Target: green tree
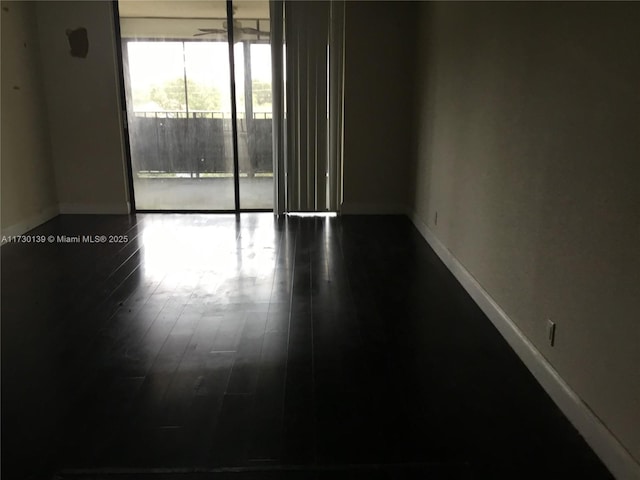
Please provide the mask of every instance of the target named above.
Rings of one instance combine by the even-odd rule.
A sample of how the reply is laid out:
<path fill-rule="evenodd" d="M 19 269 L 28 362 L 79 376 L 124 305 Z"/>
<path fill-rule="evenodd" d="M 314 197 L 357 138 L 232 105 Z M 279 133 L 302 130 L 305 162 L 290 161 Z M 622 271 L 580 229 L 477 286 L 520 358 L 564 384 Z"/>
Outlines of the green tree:
<path fill-rule="evenodd" d="M 157 104 L 163 109 L 169 111 L 181 111 L 185 110 L 185 103 L 184 82 L 182 78 L 178 78 L 153 87 L 152 88 L 150 94 L 150 99 Z"/>
<path fill-rule="evenodd" d="M 254 103 L 262 106 L 267 105 L 271 105 L 272 101 L 271 94 L 271 83 L 258 80 L 252 80 L 253 99 Z"/>
<path fill-rule="evenodd" d="M 189 108 L 191 110 L 211 110 L 215 111 L 221 109 L 221 93 L 215 86 L 195 82 L 191 79 L 187 80 Z"/>
<path fill-rule="evenodd" d="M 185 86 L 183 78 L 176 78 L 152 88 L 149 96 L 150 100 L 156 103 L 165 110 L 170 111 L 185 111 L 186 107 Z M 189 110 L 219 110 L 221 106 L 221 97 L 220 92 L 216 87 L 200 83 L 192 79 L 187 79 L 187 90 Z"/>

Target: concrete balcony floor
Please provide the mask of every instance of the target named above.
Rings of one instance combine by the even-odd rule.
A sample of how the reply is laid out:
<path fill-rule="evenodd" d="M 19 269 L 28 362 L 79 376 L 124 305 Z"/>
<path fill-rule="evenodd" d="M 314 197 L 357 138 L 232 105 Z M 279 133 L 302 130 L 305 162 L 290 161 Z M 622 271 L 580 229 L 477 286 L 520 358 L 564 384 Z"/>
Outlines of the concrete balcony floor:
<path fill-rule="evenodd" d="M 209 178 L 141 178 L 134 177 L 134 185 L 136 208 L 140 210 L 231 210 L 235 209 L 234 200 L 234 182 L 232 177 Z M 240 176 L 240 209 L 273 209 L 273 177 L 244 177 Z"/>

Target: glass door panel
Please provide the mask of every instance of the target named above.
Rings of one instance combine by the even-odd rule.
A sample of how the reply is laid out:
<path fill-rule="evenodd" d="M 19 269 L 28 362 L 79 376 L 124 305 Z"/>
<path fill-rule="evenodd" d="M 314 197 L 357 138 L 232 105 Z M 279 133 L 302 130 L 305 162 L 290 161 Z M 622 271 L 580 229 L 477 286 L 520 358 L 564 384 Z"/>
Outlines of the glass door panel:
<path fill-rule="evenodd" d="M 232 81 L 226 2 L 130 2 L 119 1 L 120 10 L 125 84 L 133 182 L 137 210 L 204 210 L 271 209 L 273 205 L 273 178 L 271 136 L 271 81 L 268 1 L 239 2 L 233 8 L 242 18 L 233 21 L 234 39 L 235 69 Z M 233 126 L 232 113 L 235 104 L 238 122 Z M 238 152 L 234 152 L 234 133 L 238 135 Z M 235 103 L 231 93 L 231 81 L 236 85 Z M 234 176 L 234 165 L 239 167 L 238 185 Z M 237 187 L 239 204 L 236 200 Z"/>
<path fill-rule="evenodd" d="M 193 182 L 192 189 L 199 192 L 199 207 L 192 208 L 219 210 L 235 210 L 233 173 L 234 169 L 233 138 L 231 112 L 232 108 L 230 90 L 228 52 L 228 42 L 185 42 L 185 60 L 187 76 L 187 86 L 190 109 L 189 121 L 190 131 L 189 142 L 198 166 L 196 174 L 199 181 Z"/>
<path fill-rule="evenodd" d="M 240 203 L 242 209 L 272 209 L 274 196 L 272 138 L 271 65 L 271 49 L 269 41 L 269 1 L 237 2 L 238 9 L 234 11 L 234 53 L 238 135 Z"/>
<path fill-rule="evenodd" d="M 126 42 L 131 98 L 128 115 L 132 165 L 136 206 L 143 210 L 231 210 L 235 209 L 233 177 L 233 151 L 231 147 L 231 110 L 229 90 L 228 44 L 224 42 L 200 41 L 140 41 L 130 40 Z"/>

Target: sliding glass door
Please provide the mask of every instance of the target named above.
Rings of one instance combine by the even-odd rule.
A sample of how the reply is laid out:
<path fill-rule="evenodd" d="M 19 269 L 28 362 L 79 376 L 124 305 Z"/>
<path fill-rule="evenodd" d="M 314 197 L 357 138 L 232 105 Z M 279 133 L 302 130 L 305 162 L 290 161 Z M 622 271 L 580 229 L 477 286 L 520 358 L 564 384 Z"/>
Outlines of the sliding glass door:
<path fill-rule="evenodd" d="M 269 6 L 267 1 L 240 2 L 232 8 L 227 2 L 130 2 L 121 0 L 119 4 L 128 123 L 135 202 L 137 210 L 204 211 L 230 211 L 273 208 L 273 192 L 271 82 L 271 64 L 269 38 Z M 233 39 L 233 49 L 229 48 L 229 39 Z"/>

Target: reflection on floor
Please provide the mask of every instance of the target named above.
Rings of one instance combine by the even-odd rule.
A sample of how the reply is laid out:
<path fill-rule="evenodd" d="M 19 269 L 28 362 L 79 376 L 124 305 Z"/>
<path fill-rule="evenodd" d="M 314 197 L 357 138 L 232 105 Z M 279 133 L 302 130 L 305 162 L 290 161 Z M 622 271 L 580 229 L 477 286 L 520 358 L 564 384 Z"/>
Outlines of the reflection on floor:
<path fill-rule="evenodd" d="M 35 234 L 78 236 L 80 243 L 63 242 L 62 237 L 36 244 L 10 244 L 2 247 L 2 478 L 49 478 L 56 471 L 64 478 L 107 478 L 91 472 L 112 472 L 116 469 L 204 469 L 208 476 L 145 476 L 141 478 L 278 478 L 309 479 L 412 478 L 607 479 L 607 471 L 412 226 L 404 217 L 274 218 L 271 214 L 221 215 L 146 215 L 131 216 L 61 216 L 39 228 Z M 105 235 L 107 242 L 90 243 L 82 235 Z"/>
<path fill-rule="evenodd" d="M 141 210 L 235 210 L 234 189 L 234 181 L 232 177 L 214 178 L 201 177 L 203 178 L 136 178 L 134 185 L 136 207 Z M 256 177 L 240 177 L 240 209 L 273 209 L 274 190 L 273 177 L 254 176 Z"/>

